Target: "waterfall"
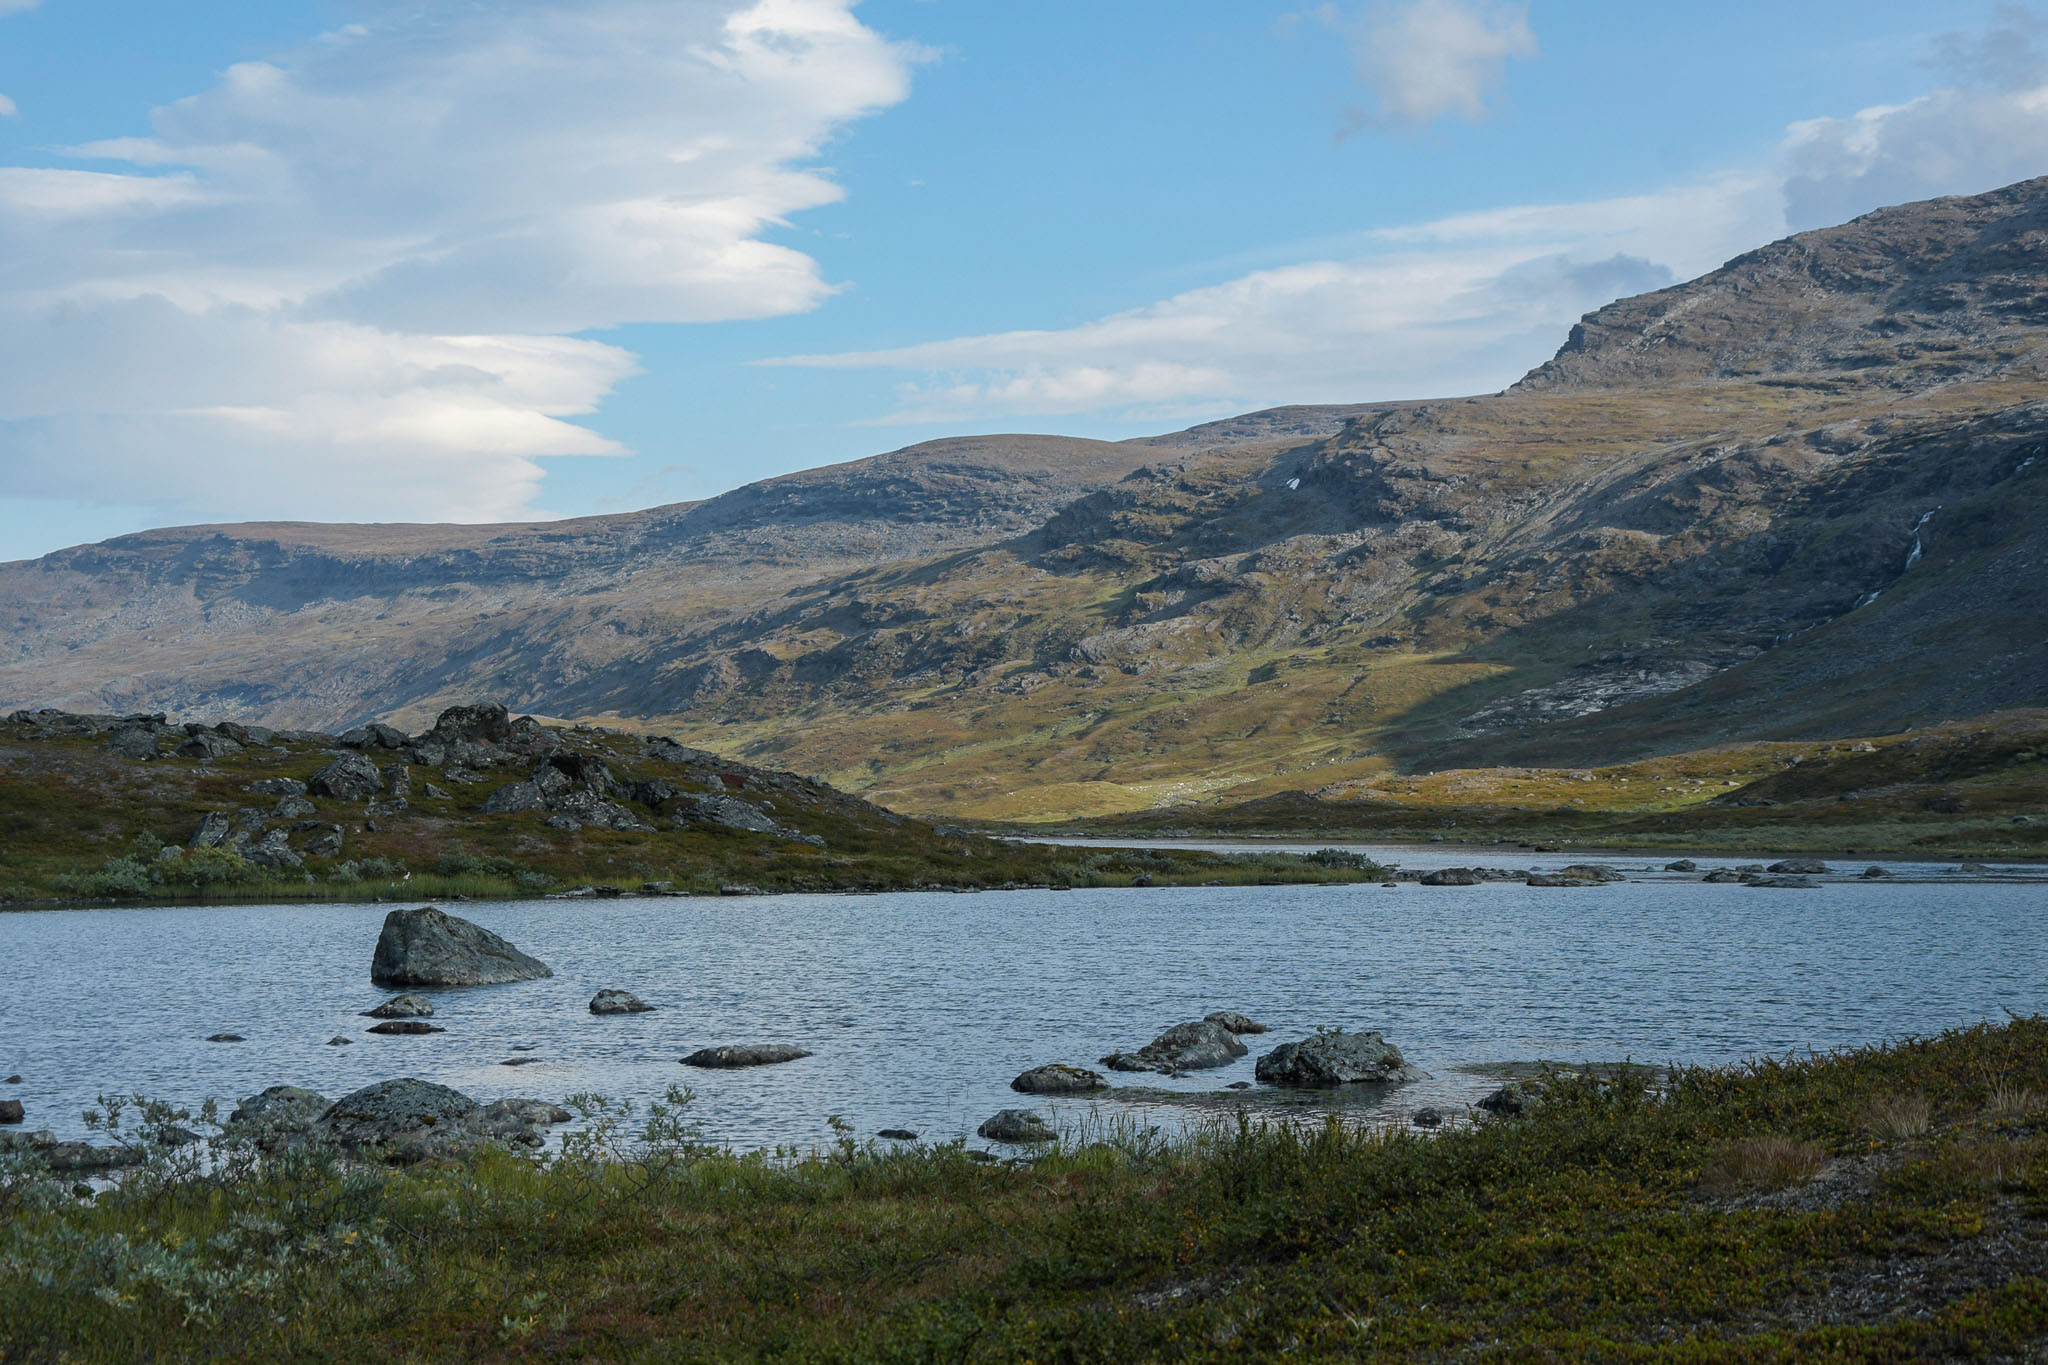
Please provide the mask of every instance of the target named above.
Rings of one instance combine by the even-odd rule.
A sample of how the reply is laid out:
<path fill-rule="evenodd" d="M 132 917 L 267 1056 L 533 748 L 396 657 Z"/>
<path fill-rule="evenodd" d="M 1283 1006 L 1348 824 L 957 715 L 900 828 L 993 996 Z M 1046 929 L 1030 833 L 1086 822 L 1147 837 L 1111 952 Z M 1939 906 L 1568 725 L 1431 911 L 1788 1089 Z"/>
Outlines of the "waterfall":
<path fill-rule="evenodd" d="M 1909 570 L 1923 557 L 1923 546 L 1921 531 L 1940 508 L 1938 507 L 1923 514 L 1914 527 L 1912 542 L 1902 570 Z"/>

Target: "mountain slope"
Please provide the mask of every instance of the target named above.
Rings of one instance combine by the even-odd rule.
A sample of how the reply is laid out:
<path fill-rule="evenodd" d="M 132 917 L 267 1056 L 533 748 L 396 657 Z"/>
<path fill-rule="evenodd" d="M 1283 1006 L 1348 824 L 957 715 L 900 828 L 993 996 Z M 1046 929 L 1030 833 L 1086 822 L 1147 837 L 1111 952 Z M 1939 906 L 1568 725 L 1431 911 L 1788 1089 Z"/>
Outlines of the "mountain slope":
<path fill-rule="evenodd" d="M 1130 809 L 1290 780 L 1309 787 L 1402 767 L 1607 761 L 1737 739 L 1863 734 L 2048 700 L 2048 618 L 2041 603 L 2048 487 L 2048 179 L 1974 197 L 1903 206 L 1765 247 L 1695 281 L 1589 314 L 1556 357 L 1502 395 L 1443 401 L 1275 410 L 1139 442 L 1001 436 L 938 442 L 645 513 L 521 527 L 215 527 L 148 533 L 0 568 L 1 704 L 180 711 L 286 725 L 424 719 L 446 702 L 486 693 L 543 714 L 658 726 L 712 749 L 820 776 L 906 809 L 1027 818 Z"/>

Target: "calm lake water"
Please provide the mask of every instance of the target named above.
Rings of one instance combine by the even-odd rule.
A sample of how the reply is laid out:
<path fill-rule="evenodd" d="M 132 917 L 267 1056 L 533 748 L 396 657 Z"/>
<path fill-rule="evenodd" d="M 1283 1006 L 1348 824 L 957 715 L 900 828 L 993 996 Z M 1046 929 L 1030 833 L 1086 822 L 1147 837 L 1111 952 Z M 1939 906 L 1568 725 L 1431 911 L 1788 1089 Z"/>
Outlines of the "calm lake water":
<path fill-rule="evenodd" d="M 555 1099 L 586 1090 L 645 1101 L 676 1081 L 694 1085 L 706 1136 L 744 1147 L 828 1142 L 827 1116 L 838 1113 L 863 1133 L 904 1126 L 935 1140 L 963 1136 L 998 1108 L 1025 1103 L 1070 1121 L 1091 1111 L 1171 1124 L 1181 1110 L 1114 1098 L 1053 1104 L 1012 1094 L 1008 1079 L 1033 1064 L 1093 1061 L 1216 1008 L 1240 1010 L 1274 1027 L 1236 1066 L 1178 1079 L 1112 1076 L 1113 1083 L 1209 1092 L 1246 1079 L 1261 1051 L 1325 1025 L 1380 1029 L 1434 1079 L 1397 1090 L 1387 1110 L 1468 1102 L 1493 1084 L 1459 1067 L 1536 1059 L 1718 1062 L 1860 1045 L 2048 1008 L 2048 882 L 1935 881 L 1922 877 L 1785 892 L 1655 878 L 1597 889 L 1296 887 L 490 903 L 452 907 L 553 965 L 552 980 L 431 993 L 442 1035 L 368 1036 L 359 1013 L 388 995 L 369 982 L 369 959 L 387 905 L 58 910 L 0 915 L 0 954 L 12 981 L 0 1010 L 0 1075 L 19 1071 L 29 1126 L 82 1134 L 81 1113 L 101 1091 L 227 1102 L 279 1082 L 336 1095 L 397 1074 L 437 1080 L 485 1100 L 518 1093 Z M 696 1072 L 677 1060 L 700 1046 L 747 1041 L 796 1042 L 816 1055 L 791 1064 L 738 1072 Z M 585 1006 L 602 987 L 628 988 L 659 1008 L 649 1015 L 597 1018 Z M 1528 857 L 1414 858 L 1530 866 Z M 237 1045 L 202 1041 L 223 1030 L 247 1037 Z M 1661 859 L 1618 859 L 1634 875 Z"/>

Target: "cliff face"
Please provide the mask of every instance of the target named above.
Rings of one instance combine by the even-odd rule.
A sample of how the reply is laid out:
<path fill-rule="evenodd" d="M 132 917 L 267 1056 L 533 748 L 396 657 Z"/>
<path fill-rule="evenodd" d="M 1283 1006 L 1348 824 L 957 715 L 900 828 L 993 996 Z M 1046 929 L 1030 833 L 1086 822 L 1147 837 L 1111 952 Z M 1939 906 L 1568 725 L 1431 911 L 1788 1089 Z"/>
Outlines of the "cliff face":
<path fill-rule="evenodd" d="M 447 701 L 488 693 L 543 714 L 654 723 L 711 747 L 829 778 L 912 809 L 1029 816 L 1129 808 L 1298 774 L 1317 782 L 1393 765 L 1594 760 L 1726 739 L 1862 733 L 2048 700 L 2044 473 L 2048 473 L 2048 179 L 1976 197 L 1897 207 L 1757 250 L 1698 280 L 1589 314 L 1557 356 L 1504 394 L 1480 399 L 1277 410 L 1134 443 L 1001 436 L 941 442 L 750 486 L 718 499 L 620 516 L 521 527 L 211 527 L 147 533 L 0 568 L 1 705 L 177 711 L 295 726 L 425 717 Z"/>

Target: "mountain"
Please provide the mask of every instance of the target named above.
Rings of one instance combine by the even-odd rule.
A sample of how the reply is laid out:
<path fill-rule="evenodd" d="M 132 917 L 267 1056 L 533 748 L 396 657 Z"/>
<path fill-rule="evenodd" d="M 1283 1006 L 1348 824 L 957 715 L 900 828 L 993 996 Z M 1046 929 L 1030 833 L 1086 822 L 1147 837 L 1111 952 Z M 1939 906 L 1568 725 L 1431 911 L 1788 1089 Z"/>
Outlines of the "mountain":
<path fill-rule="evenodd" d="M 145 533 L 0 567 L 0 618 L 9 625 L 0 706 L 168 711 L 281 726 L 417 723 L 470 696 L 504 697 L 520 710 L 660 729 L 722 753 L 815 775 L 902 809 L 1008 818 L 1064 817 L 1460 766 L 1610 762 L 1730 741 L 1868 735 L 2048 701 L 2048 483 L 2048 178 L 1985 194 L 1902 206 L 1760 248 L 1693 282 L 1612 304 L 1582 319 L 1555 357 L 1501 395 L 1272 411 L 1135 442 L 1013 436 L 940 441 L 643 513 L 522 526 L 212 526 Z"/>

